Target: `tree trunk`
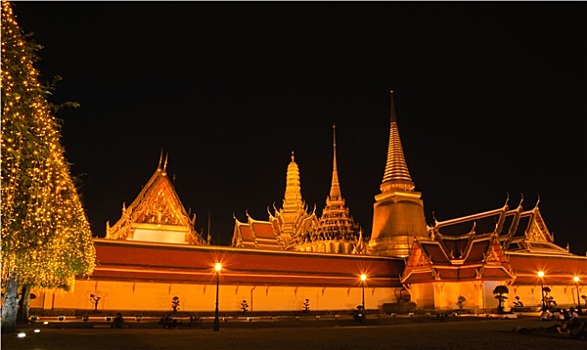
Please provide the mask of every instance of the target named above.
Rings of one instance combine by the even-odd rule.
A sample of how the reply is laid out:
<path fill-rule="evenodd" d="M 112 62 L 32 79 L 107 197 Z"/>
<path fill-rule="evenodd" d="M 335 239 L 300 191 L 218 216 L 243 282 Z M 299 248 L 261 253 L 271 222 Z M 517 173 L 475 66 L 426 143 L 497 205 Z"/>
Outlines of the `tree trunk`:
<path fill-rule="evenodd" d="M 21 296 L 19 301 L 19 305 L 17 317 L 17 322 L 25 324 L 28 323 L 31 295 L 31 285 L 24 285 L 21 290 Z"/>
<path fill-rule="evenodd" d="M 2 332 L 14 332 L 16 329 L 16 325 L 18 306 L 18 281 L 16 276 L 13 276 L 7 279 L 6 285 L 3 305 L 2 310 L 2 317 L 1 326 Z"/>

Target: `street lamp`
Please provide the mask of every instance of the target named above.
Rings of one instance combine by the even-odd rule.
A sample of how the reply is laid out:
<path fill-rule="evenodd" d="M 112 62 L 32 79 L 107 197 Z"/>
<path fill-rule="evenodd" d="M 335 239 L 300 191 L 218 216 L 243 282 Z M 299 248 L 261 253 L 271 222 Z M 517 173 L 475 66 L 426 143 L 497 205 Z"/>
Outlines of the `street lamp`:
<path fill-rule="evenodd" d="M 545 301 L 544 292 L 543 281 L 544 273 L 543 271 L 539 271 L 538 273 L 538 277 L 540 278 L 541 291 L 542 301 L 542 308 L 544 311 L 545 307 Z"/>
<path fill-rule="evenodd" d="M 213 330 L 218 332 L 220 327 L 219 322 L 219 278 L 220 272 L 222 268 L 222 264 L 218 262 L 218 263 L 215 264 L 214 268 L 216 272 L 216 297 L 215 312 L 215 316 L 213 326 Z"/>
<path fill-rule="evenodd" d="M 360 276 L 362 288 L 362 308 L 363 318 L 365 318 L 365 282 L 367 278 L 366 274 L 361 274 Z"/>
<path fill-rule="evenodd" d="M 578 276 L 574 276 L 573 279 L 576 285 L 577 298 L 578 304 L 578 313 L 581 313 L 581 305 L 579 291 L 579 282 L 580 280 Z"/>

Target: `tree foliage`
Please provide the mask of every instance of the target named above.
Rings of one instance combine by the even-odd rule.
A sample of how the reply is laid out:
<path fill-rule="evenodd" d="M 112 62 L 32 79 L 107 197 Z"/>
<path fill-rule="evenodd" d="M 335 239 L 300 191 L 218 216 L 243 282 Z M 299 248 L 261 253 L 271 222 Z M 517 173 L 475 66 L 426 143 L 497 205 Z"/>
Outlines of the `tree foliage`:
<path fill-rule="evenodd" d="M 83 207 L 61 144 L 61 126 L 53 111 L 53 105 L 46 99 L 50 91 L 40 83 L 38 70 L 33 66 L 38 59 L 37 52 L 41 47 L 32 41 L 29 35 L 25 35 L 17 23 L 10 1 L 2 0 L 1 35 L 2 52 L 1 65 L 1 98 L 2 118 L 1 141 L 1 242 L 2 284 L 6 286 L 9 279 L 17 280 L 18 284 L 50 289 L 57 288 L 72 289 L 75 276 L 90 275 L 95 265 L 95 250 L 91 240 L 92 235 Z"/>
<path fill-rule="evenodd" d="M 503 309 L 503 303 L 507 298 L 506 294 L 508 294 L 509 290 L 507 286 L 503 285 L 497 285 L 493 291 L 494 296 L 498 301 L 498 309 L 501 310 Z"/>

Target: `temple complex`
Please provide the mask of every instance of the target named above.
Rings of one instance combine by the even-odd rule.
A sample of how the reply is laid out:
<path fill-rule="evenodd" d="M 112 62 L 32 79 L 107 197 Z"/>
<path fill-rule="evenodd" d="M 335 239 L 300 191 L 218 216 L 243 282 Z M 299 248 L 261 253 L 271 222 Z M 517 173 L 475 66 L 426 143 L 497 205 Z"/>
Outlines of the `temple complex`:
<path fill-rule="evenodd" d="M 330 190 L 320 215 L 309 209 L 302 197 L 300 171 L 293 152 L 286 172 L 285 193 L 281 208 L 268 210 L 268 220 L 253 219 L 248 214 L 244 223 L 235 217 L 231 247 L 215 246 L 194 230 L 195 216 L 190 218 L 166 173 L 167 159 L 161 159 L 155 172 L 129 207 L 123 206 L 121 218 L 111 227 L 107 224 L 105 238 L 94 238 L 98 263 L 91 277 L 77 280 L 72 293 L 38 292 L 39 297 L 31 302 L 31 307 L 46 309 L 93 309 L 89 294 L 101 296 L 99 308 L 106 310 L 170 310 L 170 300 L 176 296 L 181 299 L 183 311 L 209 311 L 213 309 L 217 280 L 220 285 L 222 311 L 239 311 L 243 300 L 248 302 L 251 311 L 301 311 L 303 302 L 309 301 L 311 310 L 350 310 L 359 304 L 363 290 L 366 309 L 385 309 L 385 305 L 405 302 L 407 297 L 420 309 L 452 310 L 463 306 L 469 310 L 482 311 L 496 308 L 495 286 L 507 286 L 510 300 L 519 297 L 528 306 L 539 307 L 545 299 L 543 285 L 560 305 L 575 305 L 579 296 L 587 294 L 587 257 L 576 255 L 557 245 L 539 210 L 539 200 L 529 208 L 524 208 L 524 200 L 510 207 L 509 198 L 495 209 L 440 221 L 435 218 L 428 225 L 425 219 L 423 202 L 408 169 L 399 135 L 393 91 L 391 97 L 389 141 L 380 193 L 375 195 L 372 232 L 364 234 L 360 225 L 353 219 L 342 195 L 337 166 L 336 130 L 333 126 L 332 174 Z M 212 268 L 219 262 L 223 264 L 220 273 Z"/>

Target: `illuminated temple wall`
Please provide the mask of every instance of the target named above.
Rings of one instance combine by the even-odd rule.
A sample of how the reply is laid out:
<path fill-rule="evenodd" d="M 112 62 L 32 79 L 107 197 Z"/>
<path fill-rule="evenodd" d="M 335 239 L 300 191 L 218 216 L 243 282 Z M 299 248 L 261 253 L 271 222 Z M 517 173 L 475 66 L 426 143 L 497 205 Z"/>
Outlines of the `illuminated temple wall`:
<path fill-rule="evenodd" d="M 93 294 L 101 296 L 98 311 L 116 310 L 171 311 L 171 302 L 174 295 L 180 298 L 180 311 L 189 312 L 212 312 L 215 306 L 216 284 L 200 285 L 150 283 L 95 281 L 81 281 L 76 281 L 75 291 L 71 293 L 51 292 L 43 294 L 31 301 L 31 309 L 39 308 L 47 310 L 60 309 L 94 310 L 94 306 L 88 295 Z M 362 296 L 362 289 L 357 287 L 347 288 L 325 287 L 295 287 L 242 285 L 238 286 L 231 285 L 225 286 L 221 285 L 219 295 L 219 308 L 221 312 L 241 311 L 241 304 L 244 299 L 249 306 L 248 311 L 302 311 L 304 300 L 309 299 L 310 311 L 341 310 L 350 310 L 361 304 Z M 367 309 L 377 309 L 384 303 L 395 302 L 395 288 L 365 288 L 365 301 Z"/>
<path fill-rule="evenodd" d="M 55 292 L 44 293 L 33 291 L 38 297 L 31 301 L 31 309 L 61 309 L 94 310 L 89 294 L 101 295 L 98 311 L 118 310 L 171 311 L 171 301 L 174 296 L 180 297 L 180 311 L 191 312 L 209 312 L 214 310 L 216 286 L 212 283 L 203 285 L 162 283 L 97 281 L 77 280 L 73 293 Z M 241 311 L 241 301 L 246 300 L 249 306 L 248 311 L 301 311 L 305 299 L 309 299 L 310 311 L 341 310 L 351 310 L 361 303 L 361 287 L 344 288 L 336 287 L 296 287 L 245 285 L 220 285 L 220 310 L 227 312 Z M 456 303 L 460 294 L 466 298 L 464 309 L 471 310 L 497 308 L 497 301 L 492 292 L 498 282 L 441 282 L 415 285 L 410 290 L 412 299 L 420 308 L 431 309 L 458 309 Z M 509 286 L 510 292 L 504 306 L 510 308 L 517 295 L 527 307 L 535 307 L 541 304 L 540 286 L 514 286 Z M 383 304 L 397 302 L 398 288 L 373 288 L 365 287 L 365 301 L 367 309 L 380 309 Z M 577 285 L 561 286 L 552 285 L 550 293 L 561 307 L 568 307 L 577 304 Z M 587 287 L 579 286 L 579 295 L 587 295 Z"/>
<path fill-rule="evenodd" d="M 402 288 L 399 279 L 404 260 L 385 257 L 253 250 L 215 246 L 198 246 L 103 239 L 94 238 L 97 255 L 97 265 L 90 279 L 77 279 L 73 292 L 41 293 L 34 291 L 38 297 L 31 301 L 31 308 L 60 309 L 93 310 L 90 294 L 101 296 L 97 310 L 171 311 L 172 298 L 176 296 L 180 298 L 180 311 L 191 312 L 214 311 L 216 295 L 216 275 L 213 269 L 215 262 L 222 262 L 223 268 L 220 274 L 220 311 L 240 311 L 242 301 L 246 300 L 250 311 L 302 311 L 304 300 L 309 299 L 310 311 L 351 310 L 361 303 L 362 295 L 360 276 L 364 272 L 368 277 L 365 286 L 365 300 L 367 309 L 379 309 L 383 304 L 396 302 Z"/>
<path fill-rule="evenodd" d="M 473 281 L 475 282 L 442 282 L 423 284 L 415 284 L 410 288 L 411 300 L 415 302 L 419 308 L 434 309 L 457 309 L 457 299 L 462 295 L 466 300 L 463 308 L 469 310 L 484 309 L 488 310 L 497 308 L 498 303 L 493 294 L 493 291 L 497 285 L 507 285 L 507 282 L 486 281 L 488 282 Z M 540 285 L 512 285 L 508 287 L 509 293 L 504 304 L 506 310 L 512 306 L 516 296 L 519 296 L 525 307 L 537 307 L 541 305 L 541 300 Z M 566 308 L 577 305 L 577 285 L 552 285 L 548 286 L 552 291 L 548 294 L 552 296 L 559 306 Z M 587 294 L 587 287 L 578 285 L 579 295 L 583 295 Z"/>
<path fill-rule="evenodd" d="M 483 282 L 476 281 L 474 282 L 443 282 L 431 283 L 415 284 L 410 288 L 411 300 L 417 304 L 419 308 L 434 309 L 457 309 L 457 301 L 460 295 L 466 298 L 465 308 L 471 308 L 475 309 L 490 308 L 494 306 L 491 303 L 487 304 L 483 297 L 485 288 Z"/>
<path fill-rule="evenodd" d="M 513 286 L 509 288 L 510 292 L 508 296 L 508 305 L 511 305 L 515 301 L 515 297 L 518 296 L 525 306 L 537 306 L 541 304 L 540 284 L 535 286 Z M 552 285 L 548 287 L 552 290 L 551 291 L 548 296 L 552 296 L 559 306 L 567 308 L 570 306 L 576 306 L 578 301 L 577 298 L 577 286 L 573 285 Z M 587 286 L 578 286 L 579 296 L 587 294 Z M 582 304 L 583 306 L 585 301 L 581 299 Z"/>

